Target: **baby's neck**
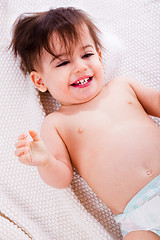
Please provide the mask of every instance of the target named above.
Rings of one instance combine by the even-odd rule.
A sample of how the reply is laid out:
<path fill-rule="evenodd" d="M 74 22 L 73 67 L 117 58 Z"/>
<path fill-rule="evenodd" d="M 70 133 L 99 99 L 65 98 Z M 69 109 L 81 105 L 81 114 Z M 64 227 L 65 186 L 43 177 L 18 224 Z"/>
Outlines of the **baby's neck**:
<path fill-rule="evenodd" d="M 94 96 L 90 99 L 86 101 L 84 100 L 85 101 L 81 100 L 80 102 L 70 103 L 61 103 L 61 107 L 65 107 L 63 108 L 67 107 L 78 106 L 80 106 L 88 103 L 94 100 L 99 94 L 102 90 L 99 92 Z"/>

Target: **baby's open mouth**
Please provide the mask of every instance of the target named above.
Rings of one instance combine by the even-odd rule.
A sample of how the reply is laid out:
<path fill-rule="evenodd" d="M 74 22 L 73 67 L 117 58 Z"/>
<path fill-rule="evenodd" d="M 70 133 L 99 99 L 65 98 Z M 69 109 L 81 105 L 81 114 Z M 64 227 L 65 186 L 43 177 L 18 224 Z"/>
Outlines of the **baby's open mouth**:
<path fill-rule="evenodd" d="M 76 87 L 85 87 L 89 85 L 92 80 L 93 77 L 88 77 L 81 80 L 77 80 L 79 81 L 73 83 L 72 85 L 71 83 L 71 86 Z"/>

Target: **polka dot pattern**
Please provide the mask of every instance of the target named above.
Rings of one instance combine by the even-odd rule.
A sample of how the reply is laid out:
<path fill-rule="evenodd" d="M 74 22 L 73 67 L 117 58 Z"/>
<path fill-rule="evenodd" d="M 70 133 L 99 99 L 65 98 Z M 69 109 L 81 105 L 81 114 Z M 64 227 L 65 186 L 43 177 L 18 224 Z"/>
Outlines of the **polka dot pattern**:
<path fill-rule="evenodd" d="M 35 89 L 29 77 L 25 77 L 19 69 L 19 60 L 15 61 L 11 52 L 7 50 L 11 37 L 11 26 L 18 15 L 24 12 L 42 11 L 47 10 L 52 7 L 67 6 L 73 6 L 83 9 L 89 13 L 104 35 L 103 43 L 106 49 L 103 53 L 103 59 L 105 66 L 106 81 L 117 75 L 128 75 L 153 88 L 160 89 L 159 29 L 160 15 L 160 2 L 155 0 L 136 0 L 132 1 L 124 0 L 54 0 L 4 0 L 0 2 L 0 64 L 1 68 L 0 77 L 0 122 L 1 120 L 0 149 L 1 154 L 0 163 L 0 239 L 21 240 L 25 239 L 44 240 L 104 240 L 120 240 L 122 237 L 119 226 L 116 224 L 112 214 L 108 208 L 102 203 L 75 170 L 72 183 L 68 189 L 62 190 L 53 189 L 43 183 L 38 174 L 36 169 L 22 165 L 17 160 L 14 155 L 14 145 L 19 134 L 34 128 L 38 133 L 45 114 L 58 110 L 59 104 L 48 95 L 39 95 Z M 160 125 L 159 118 L 153 118 L 157 125 Z M 150 197 L 152 193 L 149 189 L 146 195 Z M 141 199 L 137 199 L 137 205 L 142 204 Z M 158 185 L 160 188 L 160 181 Z"/>

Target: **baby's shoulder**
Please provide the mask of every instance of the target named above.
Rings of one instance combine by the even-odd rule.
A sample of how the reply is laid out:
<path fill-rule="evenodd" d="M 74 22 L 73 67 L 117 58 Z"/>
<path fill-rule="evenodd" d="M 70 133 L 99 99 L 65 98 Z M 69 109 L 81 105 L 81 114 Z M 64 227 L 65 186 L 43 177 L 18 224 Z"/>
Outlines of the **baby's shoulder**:
<path fill-rule="evenodd" d="M 45 117 L 42 124 L 42 128 L 50 128 L 52 125 L 52 127 L 56 127 L 59 117 L 59 113 L 57 112 L 53 112 L 51 113 L 46 116 Z"/>
<path fill-rule="evenodd" d="M 132 79 L 129 77 L 121 76 L 117 76 L 113 78 L 107 83 L 106 82 L 105 88 L 109 88 L 113 90 L 114 91 L 116 91 L 117 88 L 117 92 L 119 89 L 124 89 L 126 91 L 127 89 L 130 90 L 131 86 Z"/>
<path fill-rule="evenodd" d="M 113 78 L 108 82 L 111 84 L 115 84 L 118 85 L 116 84 L 125 85 L 129 85 L 132 80 L 130 77 L 124 76 L 117 76 Z"/>

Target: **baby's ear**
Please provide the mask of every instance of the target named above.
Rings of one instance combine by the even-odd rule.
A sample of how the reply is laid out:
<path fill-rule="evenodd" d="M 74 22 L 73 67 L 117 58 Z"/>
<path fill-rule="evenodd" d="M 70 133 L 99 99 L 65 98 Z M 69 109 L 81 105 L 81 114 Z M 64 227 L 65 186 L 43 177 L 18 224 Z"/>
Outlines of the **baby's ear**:
<path fill-rule="evenodd" d="M 44 92 L 48 91 L 47 90 L 47 88 L 44 84 L 42 79 L 41 74 L 36 71 L 32 71 L 30 74 L 30 76 L 34 84 L 39 90 L 39 91 Z"/>
<path fill-rule="evenodd" d="M 102 53 L 100 47 L 97 52 L 98 52 L 99 58 L 100 63 L 101 62 L 103 69 L 104 67 L 104 65 L 102 61 Z"/>

